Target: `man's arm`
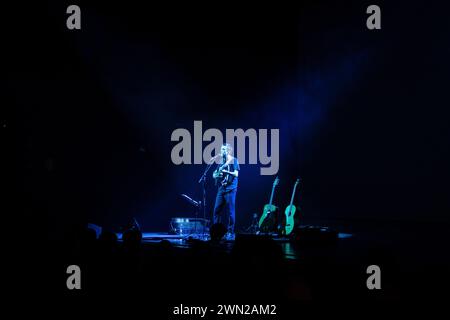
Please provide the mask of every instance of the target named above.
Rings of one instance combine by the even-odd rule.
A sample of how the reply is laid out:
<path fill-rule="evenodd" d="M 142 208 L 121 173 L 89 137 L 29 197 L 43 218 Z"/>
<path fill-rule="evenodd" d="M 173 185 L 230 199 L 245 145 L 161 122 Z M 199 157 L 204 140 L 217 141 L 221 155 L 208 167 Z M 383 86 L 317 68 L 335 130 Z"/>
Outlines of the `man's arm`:
<path fill-rule="evenodd" d="M 231 171 L 233 172 L 226 170 L 222 170 L 222 172 L 227 174 L 232 175 L 235 177 L 238 177 L 239 171 L 237 170 Z"/>

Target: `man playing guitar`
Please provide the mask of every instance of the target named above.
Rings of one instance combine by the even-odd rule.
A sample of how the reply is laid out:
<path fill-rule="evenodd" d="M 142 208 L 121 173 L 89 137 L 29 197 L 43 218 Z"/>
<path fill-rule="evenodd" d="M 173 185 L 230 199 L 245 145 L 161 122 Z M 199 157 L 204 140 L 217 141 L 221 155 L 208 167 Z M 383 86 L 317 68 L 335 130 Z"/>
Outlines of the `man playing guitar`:
<path fill-rule="evenodd" d="M 222 160 L 213 174 L 213 177 L 219 185 L 214 208 L 214 223 L 222 223 L 226 225 L 228 219 L 228 228 L 227 239 L 234 239 L 235 213 L 235 202 L 238 183 L 238 177 L 240 168 L 238 160 L 231 155 L 232 149 L 230 144 L 226 143 L 221 146 L 221 152 Z"/>

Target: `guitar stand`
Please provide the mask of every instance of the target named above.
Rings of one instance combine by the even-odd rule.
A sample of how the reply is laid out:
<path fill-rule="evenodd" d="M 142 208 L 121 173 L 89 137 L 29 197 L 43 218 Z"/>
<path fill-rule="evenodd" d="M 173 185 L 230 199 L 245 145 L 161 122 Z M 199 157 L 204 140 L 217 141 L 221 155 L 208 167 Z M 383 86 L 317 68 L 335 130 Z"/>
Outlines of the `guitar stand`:
<path fill-rule="evenodd" d="M 244 231 L 251 233 L 252 234 L 257 234 L 259 230 L 258 221 L 258 214 L 254 212 L 252 221 L 251 225 Z"/>

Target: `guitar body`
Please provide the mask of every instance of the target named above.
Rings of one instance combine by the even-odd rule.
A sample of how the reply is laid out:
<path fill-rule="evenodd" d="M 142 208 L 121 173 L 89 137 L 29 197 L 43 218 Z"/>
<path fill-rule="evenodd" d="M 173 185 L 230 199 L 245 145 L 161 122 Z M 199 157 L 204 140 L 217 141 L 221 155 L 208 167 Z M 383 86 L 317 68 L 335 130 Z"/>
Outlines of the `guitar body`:
<path fill-rule="evenodd" d="M 225 177 L 224 170 L 233 160 L 233 158 L 231 156 L 226 162 L 224 158 L 223 162 L 224 161 L 223 165 L 222 165 L 216 169 L 213 173 L 213 179 L 215 180 L 215 184 L 216 186 L 219 184 L 224 185 L 226 182 Z"/>
<path fill-rule="evenodd" d="M 276 213 L 278 209 L 275 205 L 272 204 L 274 193 L 276 187 L 279 183 L 279 179 L 280 178 L 276 177 L 275 181 L 274 181 L 271 194 L 269 203 L 264 206 L 262 215 L 261 216 L 259 222 L 259 227 L 260 231 L 266 233 L 271 232 L 276 230 L 277 223 L 276 218 Z"/>
<path fill-rule="evenodd" d="M 215 184 L 217 187 L 217 185 L 222 183 L 224 176 L 224 175 L 222 171 L 221 167 L 219 168 L 213 172 L 213 179 L 215 180 Z"/>
<path fill-rule="evenodd" d="M 266 219 L 268 219 L 269 216 L 277 210 L 277 208 L 275 205 L 271 204 L 266 204 L 263 209 L 263 213 L 260 218 L 259 223 L 259 227 L 261 227 Z"/>
<path fill-rule="evenodd" d="M 300 179 L 297 179 L 294 185 L 291 197 L 290 204 L 286 207 L 285 212 L 285 221 L 283 233 L 287 236 L 291 234 L 294 229 L 295 225 L 295 214 L 297 210 L 296 206 L 293 203 L 296 190 L 297 187 L 300 182 Z"/>
<path fill-rule="evenodd" d="M 294 217 L 296 212 L 296 206 L 294 205 L 290 205 L 286 207 L 285 212 L 286 219 L 285 226 L 285 234 L 288 235 L 293 231 L 295 223 L 294 221 Z"/>

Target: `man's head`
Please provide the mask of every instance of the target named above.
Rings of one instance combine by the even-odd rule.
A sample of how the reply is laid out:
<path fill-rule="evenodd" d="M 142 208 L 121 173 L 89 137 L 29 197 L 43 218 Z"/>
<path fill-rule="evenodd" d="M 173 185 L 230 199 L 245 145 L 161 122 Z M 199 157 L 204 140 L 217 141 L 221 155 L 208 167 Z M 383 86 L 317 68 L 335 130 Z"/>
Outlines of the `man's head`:
<path fill-rule="evenodd" d="M 228 143 L 226 143 L 221 146 L 221 154 L 224 155 L 231 155 L 232 151 L 232 148 L 230 144 Z"/>

